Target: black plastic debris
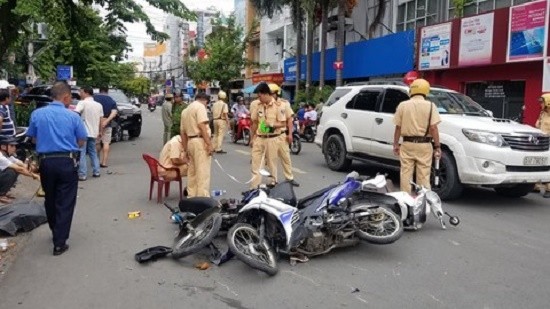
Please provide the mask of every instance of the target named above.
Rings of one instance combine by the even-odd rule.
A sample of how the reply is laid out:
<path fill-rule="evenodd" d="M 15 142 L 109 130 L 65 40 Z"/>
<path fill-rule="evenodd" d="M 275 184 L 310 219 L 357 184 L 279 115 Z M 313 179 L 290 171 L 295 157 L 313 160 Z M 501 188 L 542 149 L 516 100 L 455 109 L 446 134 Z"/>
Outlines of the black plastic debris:
<path fill-rule="evenodd" d="M 135 258 L 137 262 L 142 263 L 148 262 L 151 261 L 156 261 L 157 259 L 166 257 L 168 254 L 172 253 L 172 249 L 168 247 L 164 246 L 154 246 L 156 247 L 151 247 L 139 252 L 135 254 Z"/>

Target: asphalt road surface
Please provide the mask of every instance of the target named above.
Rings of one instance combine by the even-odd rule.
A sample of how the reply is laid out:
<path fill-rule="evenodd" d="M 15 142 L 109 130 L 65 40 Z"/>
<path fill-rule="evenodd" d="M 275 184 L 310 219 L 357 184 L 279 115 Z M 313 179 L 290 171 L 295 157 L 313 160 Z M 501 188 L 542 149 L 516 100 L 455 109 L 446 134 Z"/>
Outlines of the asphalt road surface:
<path fill-rule="evenodd" d="M 148 199 L 149 172 L 140 154 L 149 153 L 158 156 L 162 141 L 162 126 L 159 111 L 151 113 L 144 108 L 144 123 L 141 137 L 113 145 L 109 168 L 103 169 L 101 178 L 81 182 L 68 252 L 58 257 L 52 256 L 51 233 L 45 224 L 33 232 L 28 244 L 0 284 L 0 308 L 284 308 L 548 308 L 548 293 L 550 285 L 550 203 L 535 193 L 521 199 L 503 199 L 490 190 L 469 190 L 463 198 L 444 205 L 447 210 L 461 217 L 461 225 L 444 231 L 432 217 L 421 231 L 407 232 L 394 244 L 383 246 L 364 244 L 336 251 L 292 267 L 285 261 L 280 261 L 280 273 L 273 278 L 249 268 L 237 259 L 207 270 L 194 269 L 194 264 L 207 258 L 207 252 L 179 260 L 164 259 L 143 266 L 134 261 L 134 253 L 155 245 L 170 245 L 178 227 L 170 223 L 168 210 Z M 301 184 L 296 195 L 301 196 L 343 179 L 345 173 L 333 172 L 326 168 L 320 150 L 314 144 L 305 144 L 301 154 L 293 157 L 296 180 Z M 224 147 L 228 154 L 216 156 L 227 172 L 245 183 L 249 178 L 250 148 L 226 142 Z M 228 190 L 226 197 L 237 197 L 247 186 L 231 181 L 214 162 L 212 170 L 212 189 Z M 375 174 L 379 168 L 356 164 L 352 167 L 363 174 Z M 176 205 L 179 197 L 173 183 L 169 201 Z M 141 218 L 131 220 L 127 218 L 127 212 L 140 210 Z"/>

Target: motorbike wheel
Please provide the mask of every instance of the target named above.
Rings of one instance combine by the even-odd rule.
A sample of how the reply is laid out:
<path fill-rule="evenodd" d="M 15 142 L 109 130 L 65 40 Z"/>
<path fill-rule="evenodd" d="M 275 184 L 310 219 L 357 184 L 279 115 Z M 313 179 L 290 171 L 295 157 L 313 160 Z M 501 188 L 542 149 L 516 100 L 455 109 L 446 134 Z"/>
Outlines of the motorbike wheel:
<path fill-rule="evenodd" d="M 290 150 L 292 154 L 298 155 L 301 151 L 301 141 L 299 136 L 294 135 L 292 144 L 290 146 Z"/>
<path fill-rule="evenodd" d="M 221 227 L 222 221 L 222 217 L 219 213 L 215 213 L 198 222 L 195 220 L 188 224 L 193 224 L 194 229 L 190 234 L 187 229 L 182 230 L 176 239 L 173 248 L 172 256 L 175 260 L 197 252 L 211 243 L 213 238 L 216 236 Z"/>
<path fill-rule="evenodd" d="M 306 127 L 304 131 L 304 137 L 307 142 L 312 143 L 314 140 L 315 139 L 315 135 L 312 128 L 310 127 Z"/>
<path fill-rule="evenodd" d="M 236 223 L 228 232 L 227 237 L 229 249 L 237 256 L 237 258 L 252 268 L 265 272 L 270 276 L 276 275 L 278 271 L 278 266 L 275 254 L 273 250 L 267 243 L 265 239 L 260 239 L 258 233 L 254 227 L 248 224 L 242 223 Z"/>
<path fill-rule="evenodd" d="M 392 211 L 384 207 L 380 207 L 373 209 L 366 206 L 355 206 L 353 210 L 354 213 L 365 212 L 371 212 L 371 214 L 357 219 L 357 236 L 362 240 L 375 244 L 389 244 L 394 242 L 402 236 L 404 230 L 402 222 L 399 216 Z"/>
<path fill-rule="evenodd" d="M 250 137 L 251 139 L 250 133 L 250 129 L 243 129 L 242 133 L 242 137 L 244 145 L 248 146 L 250 143 Z"/>

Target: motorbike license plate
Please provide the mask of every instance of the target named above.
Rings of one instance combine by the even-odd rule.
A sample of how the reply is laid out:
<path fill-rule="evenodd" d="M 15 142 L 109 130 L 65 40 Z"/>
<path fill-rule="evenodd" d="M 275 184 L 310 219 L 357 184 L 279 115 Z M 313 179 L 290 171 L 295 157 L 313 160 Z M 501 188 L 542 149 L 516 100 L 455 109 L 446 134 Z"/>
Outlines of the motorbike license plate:
<path fill-rule="evenodd" d="M 524 157 L 523 165 L 528 166 L 536 166 L 547 165 L 548 163 L 548 159 L 547 157 L 533 156 L 526 156 L 528 157 Z"/>

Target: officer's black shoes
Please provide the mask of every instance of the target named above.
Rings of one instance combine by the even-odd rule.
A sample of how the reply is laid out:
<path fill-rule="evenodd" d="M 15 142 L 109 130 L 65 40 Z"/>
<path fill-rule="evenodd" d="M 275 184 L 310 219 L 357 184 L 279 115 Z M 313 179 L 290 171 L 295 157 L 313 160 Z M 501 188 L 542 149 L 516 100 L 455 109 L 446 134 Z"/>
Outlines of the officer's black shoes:
<path fill-rule="evenodd" d="M 54 247 L 53 251 L 53 255 L 56 256 L 58 256 L 62 254 L 68 250 L 69 249 L 69 245 L 65 244 L 65 245 L 58 247 Z"/>
<path fill-rule="evenodd" d="M 296 187 L 298 187 L 301 185 L 298 183 L 293 179 L 292 180 L 288 180 L 289 183 Z"/>
<path fill-rule="evenodd" d="M 216 151 L 217 154 L 226 154 L 227 152 L 223 150 L 219 150 L 221 151 Z"/>

